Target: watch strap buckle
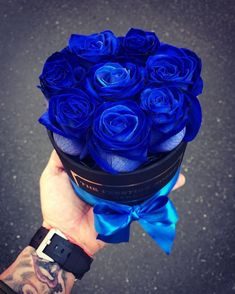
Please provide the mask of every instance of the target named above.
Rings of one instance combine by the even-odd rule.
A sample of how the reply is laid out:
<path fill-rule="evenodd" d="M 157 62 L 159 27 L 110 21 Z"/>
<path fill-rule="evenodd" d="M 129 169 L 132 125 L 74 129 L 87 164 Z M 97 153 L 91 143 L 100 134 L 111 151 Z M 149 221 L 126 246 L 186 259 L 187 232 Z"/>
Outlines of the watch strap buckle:
<path fill-rule="evenodd" d="M 52 239 L 55 234 L 59 235 L 61 237 L 66 240 L 67 240 L 66 236 L 61 232 L 59 230 L 52 228 L 54 229 L 50 229 L 44 238 L 39 246 L 36 250 L 37 256 L 45 260 L 52 262 L 54 262 L 54 260 L 45 253 L 44 252 L 45 248 L 49 245 L 50 245 Z"/>

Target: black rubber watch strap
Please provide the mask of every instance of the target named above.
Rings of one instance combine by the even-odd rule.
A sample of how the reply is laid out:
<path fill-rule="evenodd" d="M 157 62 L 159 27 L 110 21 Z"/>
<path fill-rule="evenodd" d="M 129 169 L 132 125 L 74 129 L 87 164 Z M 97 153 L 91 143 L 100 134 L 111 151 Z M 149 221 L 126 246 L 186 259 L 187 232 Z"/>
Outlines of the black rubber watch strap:
<path fill-rule="evenodd" d="M 82 248 L 72 243 L 60 236 L 55 233 L 50 240 L 50 244 L 47 245 L 43 251 L 44 255 L 45 254 L 54 260 L 54 262 L 58 263 L 61 267 L 63 269 L 74 274 L 77 279 L 81 279 L 86 272 L 89 271 L 91 264 L 93 260 L 90 256 L 86 254 Z M 47 235 L 49 231 L 42 226 L 36 233 L 32 239 L 29 245 L 33 247 L 37 250 L 37 249 Z"/>
<path fill-rule="evenodd" d="M 43 227 L 40 227 L 31 240 L 29 245 L 36 249 L 38 248 L 42 241 L 46 236 L 49 231 L 49 230 Z"/>
<path fill-rule="evenodd" d="M 12 290 L 9 286 L 2 281 L 0 279 L 0 294 L 17 294 L 16 292 Z"/>

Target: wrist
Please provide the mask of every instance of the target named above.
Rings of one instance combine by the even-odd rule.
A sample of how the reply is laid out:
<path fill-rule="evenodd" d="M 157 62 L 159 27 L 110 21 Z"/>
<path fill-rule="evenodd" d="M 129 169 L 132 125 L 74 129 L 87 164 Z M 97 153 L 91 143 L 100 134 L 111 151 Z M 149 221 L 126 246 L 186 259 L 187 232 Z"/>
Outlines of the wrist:
<path fill-rule="evenodd" d="M 52 229 L 58 229 L 63 233 L 70 242 L 82 248 L 86 254 L 90 256 L 91 257 L 93 257 L 95 253 L 97 253 L 103 246 L 100 241 L 101 240 L 97 240 L 96 243 L 97 244 L 86 244 L 89 242 L 86 242 L 82 241 L 80 237 L 76 234 L 72 233 L 71 231 L 69 232 L 66 230 L 60 229 L 61 228 L 51 226 L 44 221 L 43 222 L 42 226 L 49 230 Z M 98 246 L 96 245 L 100 242 L 100 246 Z"/>
<path fill-rule="evenodd" d="M 37 231 L 32 238 L 29 245 L 36 249 L 36 253 L 38 257 L 46 260 L 51 262 L 55 262 L 61 266 L 64 270 L 68 272 L 73 273 L 76 279 L 81 279 L 85 273 L 89 271 L 93 258 L 86 253 L 81 246 L 78 245 L 71 242 L 63 232 L 57 228 L 52 228 L 41 226 Z"/>

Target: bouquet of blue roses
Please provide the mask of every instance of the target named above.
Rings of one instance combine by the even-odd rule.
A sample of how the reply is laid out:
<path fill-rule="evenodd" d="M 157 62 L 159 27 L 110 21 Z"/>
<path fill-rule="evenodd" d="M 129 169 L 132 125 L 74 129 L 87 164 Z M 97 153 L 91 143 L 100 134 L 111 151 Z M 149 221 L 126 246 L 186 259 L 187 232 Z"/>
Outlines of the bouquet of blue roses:
<path fill-rule="evenodd" d="M 175 47 L 169 44 L 161 43 L 155 33 L 132 28 L 123 36 L 116 36 L 109 30 L 89 35 L 71 35 L 67 47 L 53 54 L 46 60 L 40 78 L 40 88 L 46 99 L 48 107 L 45 113 L 40 117 L 39 122 L 47 128 L 49 136 L 70 178 L 75 191 L 82 199 L 94 206 L 95 225 L 99 239 L 113 243 L 128 241 L 130 225 L 133 220 L 138 220 L 141 225 L 166 253 L 170 252 L 175 233 L 175 227 L 178 217 L 174 207 L 168 196 L 177 179 L 185 148 L 188 142 L 193 140 L 199 131 L 202 117 L 200 104 L 196 96 L 202 93 L 203 83 L 201 77 L 201 61 L 197 55 L 188 49 Z"/>

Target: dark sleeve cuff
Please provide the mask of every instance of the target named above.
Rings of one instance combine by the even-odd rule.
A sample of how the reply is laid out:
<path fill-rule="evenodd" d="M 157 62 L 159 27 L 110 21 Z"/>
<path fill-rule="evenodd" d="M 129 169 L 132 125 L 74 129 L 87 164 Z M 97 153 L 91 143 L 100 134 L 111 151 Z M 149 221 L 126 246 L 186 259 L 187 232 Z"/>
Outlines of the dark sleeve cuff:
<path fill-rule="evenodd" d="M 0 294 L 17 294 L 16 292 L 12 290 L 9 286 L 2 281 L 0 279 Z"/>

